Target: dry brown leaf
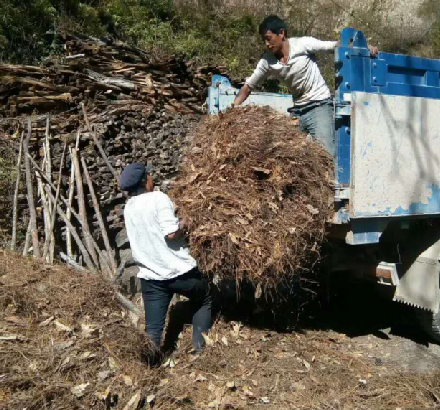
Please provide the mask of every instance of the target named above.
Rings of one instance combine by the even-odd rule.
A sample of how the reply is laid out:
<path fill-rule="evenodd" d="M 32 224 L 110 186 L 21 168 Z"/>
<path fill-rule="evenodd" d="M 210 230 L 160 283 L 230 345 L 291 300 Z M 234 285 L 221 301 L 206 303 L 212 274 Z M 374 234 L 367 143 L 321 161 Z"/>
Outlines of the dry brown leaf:
<path fill-rule="evenodd" d="M 207 381 L 207 378 L 202 375 L 203 374 L 198 374 L 196 378 L 195 377 L 195 381 L 199 382 L 203 382 Z"/>
<path fill-rule="evenodd" d="M 124 407 L 123 410 L 136 410 L 141 400 L 141 391 L 137 391 L 128 402 Z"/>
<path fill-rule="evenodd" d="M 73 330 L 72 328 L 62 323 L 58 320 L 55 320 L 54 323 L 56 327 L 59 331 L 72 332 Z"/>

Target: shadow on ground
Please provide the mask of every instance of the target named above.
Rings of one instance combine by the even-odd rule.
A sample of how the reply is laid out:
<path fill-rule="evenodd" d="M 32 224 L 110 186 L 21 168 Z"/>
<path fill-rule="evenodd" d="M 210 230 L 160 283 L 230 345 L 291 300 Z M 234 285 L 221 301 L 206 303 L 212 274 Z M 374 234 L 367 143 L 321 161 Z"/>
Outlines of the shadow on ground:
<path fill-rule="evenodd" d="M 311 302 L 307 304 L 303 293 L 300 303 L 293 292 L 284 292 L 281 302 L 270 302 L 263 299 L 255 300 L 252 288 L 243 288 L 239 299 L 231 289 L 214 289 L 214 318 L 221 316 L 225 322 L 231 321 L 240 322 L 245 326 L 282 333 L 301 332 L 312 330 L 335 331 L 353 339 L 371 336 L 388 341 L 394 336 L 411 341 L 421 346 L 428 347 L 433 341 L 419 328 L 416 308 L 392 301 L 392 289 L 386 286 L 352 281 L 341 277 L 336 279 Z M 192 313 L 188 301 L 178 301 L 170 310 L 168 325 L 164 343 L 165 350 L 169 352 L 174 350 L 179 334 L 186 324 L 190 326 Z"/>

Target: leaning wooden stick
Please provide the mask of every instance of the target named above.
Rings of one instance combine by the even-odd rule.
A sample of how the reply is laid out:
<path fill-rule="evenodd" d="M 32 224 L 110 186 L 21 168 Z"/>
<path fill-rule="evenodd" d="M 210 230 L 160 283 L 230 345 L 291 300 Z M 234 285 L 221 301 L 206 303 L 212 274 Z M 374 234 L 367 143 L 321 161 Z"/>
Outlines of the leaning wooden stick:
<path fill-rule="evenodd" d="M 46 162 L 46 174 L 52 182 L 52 158 L 50 146 L 50 115 L 48 115 L 46 119 L 46 124 L 45 143 L 44 148 L 45 146 Z M 48 221 L 47 223 L 48 229 L 47 229 L 50 239 L 50 243 L 54 243 L 55 241 L 53 230 L 50 229 L 52 218 L 53 220 L 53 212 L 50 201 L 48 201 L 49 207 Z M 51 263 L 51 255 L 49 254 L 48 258 Z M 53 254 L 52 256 L 52 262 L 53 260 Z"/>
<path fill-rule="evenodd" d="M 61 251 L 59 255 L 62 260 L 63 260 L 69 265 L 70 265 L 76 269 L 76 270 L 83 271 L 87 271 L 87 269 L 80 265 L 73 259 L 71 258 L 67 255 L 62 252 Z"/>
<path fill-rule="evenodd" d="M 142 317 L 142 312 L 128 299 L 120 293 L 118 292 L 116 292 L 117 299 L 118 299 L 120 303 L 132 312 L 138 317 Z"/>
<path fill-rule="evenodd" d="M 35 170 L 38 185 L 37 198 L 39 195 L 41 203 L 43 207 L 43 219 L 45 243 L 49 240 L 50 211 L 51 205 L 47 198 L 44 188 L 41 176 L 37 170 Z M 44 154 L 44 158 L 42 162 L 41 168 L 45 168 L 47 164 L 47 159 L 45 147 L 43 145 Z M 45 261 L 49 262 L 48 258 L 45 256 L 42 257 L 47 259 Z"/>
<path fill-rule="evenodd" d="M 36 209 L 35 208 L 33 187 L 32 180 L 32 175 L 30 163 L 29 158 L 29 143 L 31 136 L 31 119 L 32 118 L 28 117 L 28 133 L 23 145 L 23 149 L 25 160 L 26 176 L 27 194 L 29 209 L 31 225 L 31 236 L 32 240 L 33 252 L 34 257 L 40 257 L 39 243 L 37 225 Z"/>
<path fill-rule="evenodd" d="M 64 163 L 65 154 L 67 146 L 67 143 L 65 143 L 63 149 L 60 165 L 58 178 L 56 190 L 54 207 L 52 211 L 49 229 L 49 236 L 44 245 L 43 252 L 43 257 L 44 259 L 49 251 L 49 263 L 53 263 L 54 254 L 53 250 L 54 246 L 54 237 L 53 233 L 56 219 L 56 208 L 58 204 L 62 174 L 62 170 Z"/>
<path fill-rule="evenodd" d="M 121 304 L 123 306 L 140 318 L 142 316 L 142 312 L 127 298 L 115 289 L 116 295 L 118 300 Z M 60 252 L 60 256 L 62 260 L 63 260 L 74 268 L 82 272 L 86 271 L 86 269 L 77 263 L 66 255 L 64 253 Z"/>
<path fill-rule="evenodd" d="M 15 251 L 16 245 L 17 224 L 18 204 L 18 197 L 21 175 L 21 168 L 22 152 L 23 146 L 24 130 L 21 135 L 16 170 L 17 175 L 13 200 L 13 223 L 11 243 L 10 247 L 11 251 Z"/>
<path fill-rule="evenodd" d="M 118 180 L 119 177 L 112 165 L 110 163 L 107 156 L 104 151 L 97 137 L 95 132 L 93 131 L 88 119 L 87 113 L 83 102 L 82 104 L 82 108 L 84 116 L 85 121 L 88 129 L 93 138 L 96 145 L 104 161 L 116 180 Z"/>
<path fill-rule="evenodd" d="M 57 212 L 69 228 L 72 235 L 80 251 L 84 258 L 86 264 L 89 269 L 94 270 L 95 268 L 86 248 L 80 238 L 76 230 L 67 218 L 66 214 L 62 211 L 60 207 L 56 207 Z M 50 187 L 46 186 L 46 190 L 47 194 L 52 202 L 55 210 L 55 199 L 50 191 Z"/>
<path fill-rule="evenodd" d="M 74 166 L 72 158 L 72 153 L 71 155 L 72 148 L 69 147 L 69 152 L 71 160 L 71 171 L 69 185 L 68 201 L 69 205 L 66 212 L 69 222 L 71 217 L 70 205 L 72 204 L 74 192 L 74 183 L 75 177 L 74 170 Z M 73 256 L 72 249 L 71 236 L 68 228 L 66 228 L 66 246 L 67 254 L 71 259 Z M 80 134 L 80 128 L 78 128 L 77 133 L 75 147 L 77 150 L 79 146 Z"/>
<path fill-rule="evenodd" d="M 78 214 L 64 197 L 61 193 L 59 197 L 68 210 L 69 209 L 76 219 L 81 226 L 84 232 L 84 223 L 82 219 L 79 214 Z M 56 188 L 54 184 L 48 180 L 44 172 L 30 155 L 28 155 L 30 160 L 35 168 L 40 174 L 47 184 L 47 186 L 56 192 Z M 99 253 L 101 252 L 98 246 L 94 240 L 92 236 L 89 231 L 89 238 L 93 245 L 96 252 Z"/>
<path fill-rule="evenodd" d="M 50 116 L 48 115 L 46 119 L 46 126 L 45 139 L 44 148 L 46 156 L 46 174 L 51 181 L 52 179 L 52 164 L 50 146 L 49 138 L 50 134 Z"/>
<path fill-rule="evenodd" d="M 75 183 L 77 191 L 77 201 L 79 209 L 79 214 L 83 221 L 83 228 L 85 239 L 85 243 L 88 250 L 96 266 L 99 266 L 99 260 L 90 239 L 91 235 L 87 219 L 87 214 L 85 204 L 85 200 L 82 177 L 76 148 L 71 151 L 72 159 L 74 161 L 75 173 Z"/>
<path fill-rule="evenodd" d="M 29 248 L 31 237 L 31 224 L 29 220 L 28 225 L 26 232 L 25 242 L 22 255 L 25 256 L 27 256 Z"/>
<path fill-rule="evenodd" d="M 103 239 L 112 270 L 112 280 L 115 276 L 117 271 L 117 267 L 116 262 L 114 258 L 113 251 L 111 247 L 105 226 L 103 221 L 98 202 L 94 189 L 92 181 L 90 177 L 86 163 L 83 157 L 81 157 L 81 161 L 83 169 L 92 199 L 94 209 L 96 214 Z"/>

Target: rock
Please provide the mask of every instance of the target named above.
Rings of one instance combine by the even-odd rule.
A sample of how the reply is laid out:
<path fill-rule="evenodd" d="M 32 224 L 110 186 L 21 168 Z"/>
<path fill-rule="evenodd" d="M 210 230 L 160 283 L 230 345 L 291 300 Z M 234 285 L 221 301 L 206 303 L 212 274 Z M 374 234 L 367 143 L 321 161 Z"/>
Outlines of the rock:
<path fill-rule="evenodd" d="M 124 249 L 119 252 L 120 259 L 121 263 L 123 262 L 125 263 L 125 267 L 127 268 L 136 264 L 132 256 L 132 254 L 131 249 Z"/>
<path fill-rule="evenodd" d="M 122 230 L 117 233 L 115 240 L 117 247 L 120 248 L 125 247 L 123 246 L 129 244 L 129 242 L 126 230 L 124 227 Z"/>
<path fill-rule="evenodd" d="M 123 270 L 122 275 L 118 278 L 117 283 L 121 286 L 123 293 L 129 294 L 133 296 L 141 292 L 141 288 L 140 281 L 137 277 L 137 273 L 139 272 L 139 268 L 136 266 L 131 266 Z"/>

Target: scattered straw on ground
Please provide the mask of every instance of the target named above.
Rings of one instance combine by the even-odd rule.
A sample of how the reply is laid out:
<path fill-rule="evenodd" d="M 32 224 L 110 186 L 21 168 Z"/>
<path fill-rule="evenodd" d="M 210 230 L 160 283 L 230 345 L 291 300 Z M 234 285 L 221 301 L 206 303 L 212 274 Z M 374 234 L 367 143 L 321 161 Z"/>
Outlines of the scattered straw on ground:
<path fill-rule="evenodd" d="M 179 352 L 164 364 L 164 371 L 156 396 L 167 395 L 175 399 L 169 409 L 219 409 L 223 410 L 265 408 L 275 410 L 295 409 L 310 410 L 359 410 L 436 408 L 440 394 L 439 371 L 422 374 L 399 371 L 387 365 L 386 361 L 374 356 L 368 347 L 363 347 L 345 335 L 332 331 L 309 330 L 301 332 L 284 334 L 262 327 L 258 328 L 238 321 L 218 320 L 207 339 L 208 345 L 201 357 L 195 358 Z M 180 339 L 181 345 L 190 343 L 191 331 L 189 326 Z"/>
<path fill-rule="evenodd" d="M 150 349 L 146 337 L 133 326 L 127 314 L 121 310 L 111 286 L 95 274 L 73 271 L 60 266 L 45 265 L 43 261 L 29 260 L 0 251 L 0 401 L 7 402 L 10 408 L 44 409 L 103 408 L 116 399 L 123 403 L 134 395 L 135 390 L 146 386 L 150 382 L 143 357 Z"/>
<path fill-rule="evenodd" d="M 191 326 L 186 327 L 178 341 L 178 350 L 157 369 L 148 368 L 143 362 L 142 355 L 148 348 L 143 335 L 138 333 L 121 310 L 110 287 L 97 277 L 85 275 L 59 266 L 46 266 L 44 262 L 18 257 L 0 250 L 0 409 L 92 409 L 133 410 L 148 409 L 171 410 L 209 409 L 228 410 L 249 408 L 327 410 L 419 408 L 437 408 L 440 396 L 440 379 L 438 373 L 415 374 L 398 372 L 371 350 L 343 334 L 333 331 L 312 330 L 293 333 L 279 333 L 270 329 L 270 321 L 265 325 L 258 320 L 258 326 L 253 326 L 251 321 L 241 322 L 236 312 L 233 320 L 218 319 L 208 337 L 206 350 L 198 357 L 187 354 L 191 344 Z M 179 302 L 172 309 L 181 309 L 186 302 Z M 382 343 L 392 342 L 380 339 Z"/>
<path fill-rule="evenodd" d="M 223 279 L 248 280 L 268 288 L 302 271 L 318 258 L 325 231 L 325 224 L 331 212 L 332 160 L 321 145 L 311 140 L 295 126 L 292 120 L 266 107 L 248 107 L 231 110 L 217 117 L 207 117 L 201 123 L 186 154 L 186 159 L 171 194 L 178 207 L 180 215 L 189 225 L 191 251 L 204 272 L 209 274 L 216 273 Z"/>

